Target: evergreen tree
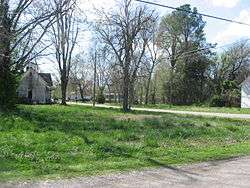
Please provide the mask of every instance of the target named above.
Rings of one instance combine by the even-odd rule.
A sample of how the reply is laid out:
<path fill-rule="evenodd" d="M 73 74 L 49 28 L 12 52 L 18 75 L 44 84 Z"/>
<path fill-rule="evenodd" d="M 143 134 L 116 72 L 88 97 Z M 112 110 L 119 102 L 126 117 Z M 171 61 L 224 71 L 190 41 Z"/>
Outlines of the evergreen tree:
<path fill-rule="evenodd" d="M 190 5 L 187 4 L 182 6 L 177 10 L 166 16 L 162 19 L 160 28 L 159 37 L 160 45 L 165 52 L 167 57 L 170 70 L 169 80 L 166 81 L 165 86 L 167 100 L 169 103 L 182 104 L 188 104 L 201 102 L 205 99 L 203 91 L 206 84 L 206 72 L 210 62 L 211 51 L 208 48 L 212 46 L 206 42 L 205 34 L 204 31 L 205 23 L 202 18 L 202 16 L 198 13 L 196 8 L 192 9 Z"/>
<path fill-rule="evenodd" d="M 16 101 L 16 87 L 17 83 L 16 79 L 15 72 L 11 67 L 11 55 L 10 51 L 11 39 L 11 23 L 10 19 L 8 15 L 9 7 L 7 1 L 3 0 L 1 0 L 0 3 L 0 29 L 1 27 L 0 34 L 0 110 L 4 110 L 12 108 L 15 105 Z"/>

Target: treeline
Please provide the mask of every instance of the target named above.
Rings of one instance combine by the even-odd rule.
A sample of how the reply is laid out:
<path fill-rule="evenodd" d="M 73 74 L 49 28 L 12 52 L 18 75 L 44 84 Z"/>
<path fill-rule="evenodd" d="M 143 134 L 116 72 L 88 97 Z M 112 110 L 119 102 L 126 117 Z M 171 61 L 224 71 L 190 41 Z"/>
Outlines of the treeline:
<path fill-rule="evenodd" d="M 170 66 L 163 63 L 163 62 L 156 68 L 154 78 L 152 84 L 156 89 L 151 89 L 151 96 L 158 96 L 152 98 L 151 103 L 165 103 L 185 105 L 194 104 L 205 104 L 213 106 L 240 106 L 240 102 L 241 94 L 240 95 L 241 84 L 249 75 L 249 67 L 250 47 L 247 40 L 243 40 L 235 43 L 225 51 L 218 54 L 209 52 L 199 52 L 199 54 L 190 54 L 186 60 L 182 59 L 177 61 L 176 68 L 173 70 Z"/>
<path fill-rule="evenodd" d="M 204 31 L 206 24 L 198 13 L 196 8 L 191 9 L 190 5 L 184 5 L 179 8 L 187 11 L 174 11 L 161 19 L 158 31 L 159 48 L 161 47 L 163 59 L 159 59 L 161 65 L 155 69 L 154 79 L 157 84 L 158 98 L 158 102 L 174 104 L 193 104 L 208 103 L 214 106 L 239 106 L 240 102 L 240 85 L 249 74 L 250 46 L 247 40 L 241 40 L 229 46 L 223 51 L 214 44 L 207 43 Z M 152 100 L 153 103 L 157 101 Z"/>
<path fill-rule="evenodd" d="M 204 30 L 206 24 L 196 8 L 193 8 L 189 5 L 184 5 L 178 10 L 159 18 L 156 12 L 146 7 L 132 5 L 132 1 L 124 0 L 122 5 L 120 5 L 117 12 L 107 12 L 99 11 L 98 14 L 103 22 L 97 23 L 92 27 L 97 37 L 98 48 L 95 53 L 97 58 L 93 58 L 93 51 L 87 56 L 81 59 L 84 65 L 97 63 L 98 70 L 96 74 L 101 80 L 97 79 L 98 88 L 105 92 L 109 96 L 113 96 L 115 102 L 123 103 L 124 110 L 127 111 L 134 104 L 164 103 L 180 105 L 203 104 L 205 103 L 214 106 L 239 106 L 240 102 L 240 85 L 249 74 L 249 69 L 250 47 L 248 40 L 242 40 L 220 49 L 216 44 L 212 44 L 207 42 Z M 93 76 L 88 79 L 93 81 Z M 92 76 L 94 72 L 90 70 Z"/>
<path fill-rule="evenodd" d="M 28 62 L 36 60 L 41 56 L 48 54 L 58 68 L 58 89 L 53 96 L 62 98 L 62 104 L 66 105 L 67 94 L 72 92 L 79 93 L 82 99 L 86 96 L 91 96 L 92 100 L 104 102 L 104 95 L 108 95 L 108 102 L 119 102 L 123 104 L 123 110 L 128 111 L 132 105 L 139 103 L 143 104 L 156 103 L 165 103 L 182 105 L 208 103 L 215 106 L 238 106 L 240 101 L 240 84 L 249 74 L 249 66 L 250 48 L 248 40 L 242 40 L 222 49 L 216 45 L 208 42 L 204 30 L 206 23 L 198 12 L 197 8 L 193 8 L 189 5 L 184 5 L 177 10 L 160 18 L 156 10 L 129 0 L 122 0 L 113 11 L 95 10 L 97 19 L 88 21 L 82 18 L 82 11 L 79 11 L 79 2 L 75 0 L 42 0 L 38 2 L 30 0 L 21 0 L 11 5 L 9 1 L 2 0 L 0 4 L 0 63 L 0 108 L 8 109 L 16 105 L 16 88 L 18 84 L 18 80 Z M 79 33 L 86 27 L 92 31 L 93 39 L 91 48 L 82 53 L 75 53 L 77 44 L 81 43 Z"/>

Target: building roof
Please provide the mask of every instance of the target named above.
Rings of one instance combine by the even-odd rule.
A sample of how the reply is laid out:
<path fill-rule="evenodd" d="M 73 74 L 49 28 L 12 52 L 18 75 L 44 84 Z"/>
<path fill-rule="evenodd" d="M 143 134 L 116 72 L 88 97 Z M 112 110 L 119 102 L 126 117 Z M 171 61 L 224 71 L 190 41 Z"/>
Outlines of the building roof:
<path fill-rule="evenodd" d="M 52 77 L 50 73 L 39 73 L 39 74 L 48 85 L 48 86 L 52 87 L 50 86 L 53 86 Z"/>

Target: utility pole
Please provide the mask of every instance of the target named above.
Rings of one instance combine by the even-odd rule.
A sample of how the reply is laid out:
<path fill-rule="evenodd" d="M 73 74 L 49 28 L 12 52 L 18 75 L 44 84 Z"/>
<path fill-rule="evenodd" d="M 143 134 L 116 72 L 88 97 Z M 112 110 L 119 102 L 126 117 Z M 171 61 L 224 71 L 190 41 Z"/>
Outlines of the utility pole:
<path fill-rule="evenodd" d="M 93 107 L 95 107 L 96 101 L 96 75 L 97 69 L 96 71 L 97 67 L 97 53 L 95 50 L 94 59 L 93 57 L 94 63 L 94 78 L 93 93 Z"/>

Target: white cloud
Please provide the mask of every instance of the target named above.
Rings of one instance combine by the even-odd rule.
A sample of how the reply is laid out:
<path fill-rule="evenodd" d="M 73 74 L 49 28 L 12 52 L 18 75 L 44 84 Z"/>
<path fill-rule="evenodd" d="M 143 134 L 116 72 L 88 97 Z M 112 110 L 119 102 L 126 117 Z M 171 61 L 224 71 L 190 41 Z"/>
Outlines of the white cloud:
<path fill-rule="evenodd" d="M 79 4 L 81 9 L 86 13 L 88 18 L 90 18 L 90 19 L 94 17 L 95 10 L 97 9 L 100 10 L 98 9 L 103 9 L 107 10 L 111 9 L 116 6 L 116 1 L 114 0 L 79 0 Z"/>
<path fill-rule="evenodd" d="M 241 0 L 207 0 L 212 3 L 212 5 L 220 7 L 232 8 L 236 6 L 240 1 Z"/>
<path fill-rule="evenodd" d="M 91 8 L 91 7 L 95 6 L 93 7 L 100 8 L 105 7 L 109 7 L 109 8 L 115 5 L 115 0 L 79 0 L 82 8 L 87 7 Z"/>
<path fill-rule="evenodd" d="M 235 40 L 238 40 L 242 38 L 250 38 L 250 26 L 242 25 L 234 23 L 231 23 L 224 31 L 220 33 L 215 37 L 214 42 L 221 44 L 232 42 Z M 250 21 L 250 11 L 248 10 L 242 10 L 240 13 L 239 17 L 234 20 L 236 20 L 241 22 L 248 23 L 250 24 L 249 19 Z"/>

